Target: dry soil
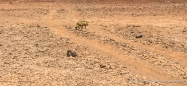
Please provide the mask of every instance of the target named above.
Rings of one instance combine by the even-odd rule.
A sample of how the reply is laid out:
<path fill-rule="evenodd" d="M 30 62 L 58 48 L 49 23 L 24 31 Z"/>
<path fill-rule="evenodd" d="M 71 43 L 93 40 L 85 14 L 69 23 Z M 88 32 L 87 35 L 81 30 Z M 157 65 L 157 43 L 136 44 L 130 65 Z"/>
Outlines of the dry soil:
<path fill-rule="evenodd" d="M 187 3 L 182 0 L 172 0 L 167 2 L 162 0 L 153 2 L 155 0 L 143 0 L 138 4 L 138 0 L 134 0 L 135 3 L 130 2 L 130 0 L 125 0 L 128 2 L 119 3 L 115 2 L 109 3 L 100 2 L 97 0 L 88 1 L 84 3 L 78 2 L 62 2 L 49 1 L 37 2 L 31 2 L 24 0 L 14 1 L 12 2 L 0 0 L 0 85 L 3 86 L 186 86 L 187 82 L 187 34 Z M 76 23 L 81 20 L 89 21 L 89 25 L 85 28 L 77 30 L 75 29 Z M 76 51 L 79 57 L 67 57 L 66 52 L 70 49 Z"/>

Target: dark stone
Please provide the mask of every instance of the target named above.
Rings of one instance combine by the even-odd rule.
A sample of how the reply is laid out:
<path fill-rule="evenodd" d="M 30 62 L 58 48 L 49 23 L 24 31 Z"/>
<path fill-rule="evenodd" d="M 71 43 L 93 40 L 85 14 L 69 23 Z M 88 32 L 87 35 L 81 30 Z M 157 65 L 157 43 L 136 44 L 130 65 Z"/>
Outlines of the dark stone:
<path fill-rule="evenodd" d="M 38 44 L 35 44 L 35 47 L 38 47 Z"/>
<path fill-rule="evenodd" d="M 142 38 L 144 36 L 142 35 L 137 35 L 136 38 Z"/>
<path fill-rule="evenodd" d="M 74 51 L 72 53 L 71 51 L 71 55 L 74 57 L 77 57 L 77 53 Z"/>
<path fill-rule="evenodd" d="M 12 53 L 9 53 L 9 55 L 12 55 Z"/>
<path fill-rule="evenodd" d="M 71 50 L 67 50 L 67 57 L 73 56 L 71 57 L 77 57 L 78 56 L 76 52 Z"/>
<path fill-rule="evenodd" d="M 106 66 L 107 65 L 101 64 L 100 63 L 100 68 L 105 68 Z"/>
<path fill-rule="evenodd" d="M 70 57 L 71 55 L 71 50 L 67 50 L 67 57 Z"/>

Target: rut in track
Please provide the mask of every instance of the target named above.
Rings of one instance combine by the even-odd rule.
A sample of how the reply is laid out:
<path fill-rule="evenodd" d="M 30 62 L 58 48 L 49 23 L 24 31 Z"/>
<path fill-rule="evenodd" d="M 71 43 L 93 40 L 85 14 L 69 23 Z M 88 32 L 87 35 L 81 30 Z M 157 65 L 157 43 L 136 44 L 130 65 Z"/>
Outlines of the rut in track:
<path fill-rule="evenodd" d="M 70 38 L 71 40 L 72 41 L 78 44 L 83 45 L 87 47 L 91 50 L 96 51 L 102 54 L 102 53 L 105 54 L 110 55 L 117 58 L 113 58 L 113 60 L 117 60 L 122 62 L 121 63 L 127 66 L 128 65 L 130 70 L 136 73 L 144 75 L 147 77 L 154 79 L 165 80 L 172 80 L 181 79 L 178 77 L 171 77 L 168 73 L 167 75 L 167 71 L 163 70 L 162 68 L 158 68 L 158 66 L 155 70 L 155 66 L 148 63 L 148 62 L 140 60 L 136 60 L 132 58 L 131 59 L 129 55 L 128 57 L 124 55 L 120 52 L 115 50 L 114 48 L 109 45 L 104 45 L 97 40 L 91 40 L 87 39 L 84 37 L 78 36 L 70 32 L 63 27 L 62 23 L 64 24 L 68 24 L 68 23 L 61 21 L 55 21 L 54 22 L 53 17 L 55 14 L 57 9 L 52 9 L 48 15 L 43 17 L 41 21 L 41 23 L 43 23 L 47 25 L 47 26 L 51 28 L 51 29 L 54 33 L 59 34 L 64 37 Z M 156 50 L 148 46 L 143 45 L 136 43 L 134 43 L 128 40 L 125 40 L 112 34 L 107 34 L 107 32 L 99 29 L 95 29 L 92 28 L 88 29 L 92 31 L 93 32 L 97 32 L 95 33 L 101 34 L 101 33 L 97 31 L 102 31 L 102 35 L 105 36 L 113 38 L 118 41 L 121 41 L 126 42 L 135 46 L 140 47 L 141 45 L 141 48 L 157 52 L 161 54 L 165 54 L 166 52 L 162 50 Z M 73 19 L 73 13 L 70 15 L 68 15 L 72 17 L 69 19 L 70 23 Z M 176 56 L 180 56 L 180 54 L 178 55 L 174 55 Z M 159 72 L 155 72 L 158 70 L 159 70 Z"/>

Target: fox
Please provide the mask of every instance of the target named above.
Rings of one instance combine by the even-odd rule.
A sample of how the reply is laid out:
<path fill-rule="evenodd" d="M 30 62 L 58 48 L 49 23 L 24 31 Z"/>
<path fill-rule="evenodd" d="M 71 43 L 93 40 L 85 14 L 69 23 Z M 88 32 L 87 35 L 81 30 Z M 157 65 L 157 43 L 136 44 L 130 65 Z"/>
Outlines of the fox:
<path fill-rule="evenodd" d="M 79 29 L 83 29 L 84 25 L 85 27 L 86 30 L 86 25 L 87 27 L 89 22 L 87 21 L 78 21 L 75 28 L 76 30 Z"/>

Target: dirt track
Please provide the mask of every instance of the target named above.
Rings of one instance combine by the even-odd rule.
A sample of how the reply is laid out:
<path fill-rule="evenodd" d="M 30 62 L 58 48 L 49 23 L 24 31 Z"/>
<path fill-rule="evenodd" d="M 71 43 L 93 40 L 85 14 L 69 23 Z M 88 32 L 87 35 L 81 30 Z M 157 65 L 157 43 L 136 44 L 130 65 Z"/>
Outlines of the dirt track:
<path fill-rule="evenodd" d="M 45 85 L 60 86 L 68 85 L 77 86 L 87 85 L 96 86 L 104 86 L 108 85 L 113 86 L 117 85 L 122 86 L 185 86 L 187 83 L 187 34 L 187 15 L 187 3 L 151 3 L 107 4 L 90 4 L 54 3 L 23 3 L 13 2 L 12 4 L 5 2 L 1 2 L 0 11 L 0 39 L 0 84 L 6 86 L 24 85 L 31 86 L 41 86 Z M 74 28 L 78 20 L 85 20 L 89 21 L 88 29 L 76 30 Z M 69 49 L 75 50 L 80 55 L 76 58 L 66 56 L 66 51 Z"/>

